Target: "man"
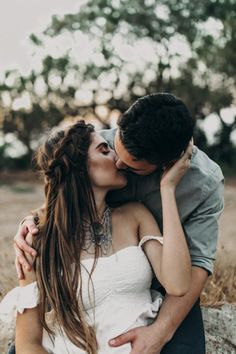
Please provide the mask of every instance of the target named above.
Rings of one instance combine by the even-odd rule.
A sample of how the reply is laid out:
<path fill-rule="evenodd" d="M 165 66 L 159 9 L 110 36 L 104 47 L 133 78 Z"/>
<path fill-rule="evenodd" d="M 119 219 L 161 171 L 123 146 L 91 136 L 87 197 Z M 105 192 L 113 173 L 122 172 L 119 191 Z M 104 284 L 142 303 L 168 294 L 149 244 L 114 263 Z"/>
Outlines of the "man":
<path fill-rule="evenodd" d="M 199 301 L 200 294 L 206 282 L 208 275 L 212 273 L 218 233 L 218 219 L 223 209 L 223 175 L 218 165 L 208 158 L 206 154 L 194 147 L 190 168 L 178 186 L 176 194 L 180 216 L 186 235 L 192 262 L 192 282 L 189 292 L 184 296 L 179 298 L 167 295 L 156 320 L 152 325 L 134 329 L 110 341 L 110 345 L 116 347 L 132 341 L 132 354 L 205 354 L 205 343 L 204 332 Z M 111 192 L 107 201 L 113 205 L 133 200 L 142 202 L 152 211 L 160 226 L 162 225 L 162 215 L 159 186 L 160 177 L 166 166 L 173 163 L 181 156 L 193 134 L 194 122 L 186 106 L 181 100 L 170 94 L 158 93 L 146 96 L 138 100 L 120 117 L 117 130 L 107 130 L 102 132 L 103 136 L 115 150 L 118 156 L 116 164 L 119 169 L 126 169 L 128 173 L 128 186 L 121 191 Z M 20 264 L 26 263 L 21 250 L 32 252 L 23 239 L 28 231 L 35 233 L 37 230 L 31 218 L 28 218 L 20 228 L 15 238 L 16 250 L 18 258 L 17 269 L 20 274 Z M 160 285 L 156 279 L 152 285 L 160 290 Z"/>

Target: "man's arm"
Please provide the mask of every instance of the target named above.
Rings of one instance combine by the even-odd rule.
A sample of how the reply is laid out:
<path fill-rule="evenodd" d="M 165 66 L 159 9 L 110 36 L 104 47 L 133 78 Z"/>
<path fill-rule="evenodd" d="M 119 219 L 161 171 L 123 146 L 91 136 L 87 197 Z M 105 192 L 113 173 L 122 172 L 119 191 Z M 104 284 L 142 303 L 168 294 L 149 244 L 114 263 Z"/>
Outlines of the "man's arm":
<path fill-rule="evenodd" d="M 218 220 L 223 208 L 223 180 L 216 185 L 214 190 L 201 204 L 195 212 L 184 225 L 185 230 L 188 236 L 188 240 L 192 262 L 192 279 L 190 289 L 185 296 L 179 298 L 171 296 L 166 296 L 163 304 L 156 320 L 150 327 L 142 327 L 134 329 L 116 338 L 115 342 L 108 342 L 113 346 L 119 346 L 128 342 L 132 342 L 132 350 L 131 354 L 159 354 L 164 345 L 172 338 L 175 332 L 195 303 L 199 297 L 207 279 L 208 275 L 212 273 L 218 235 Z"/>
<path fill-rule="evenodd" d="M 192 280 L 190 289 L 186 295 L 182 297 L 177 297 L 166 295 L 158 315 L 154 323 L 147 327 L 141 327 L 133 329 L 118 337 L 117 337 L 108 343 L 112 346 L 119 346 L 132 341 L 132 354 L 159 354 L 161 350 L 168 341 L 170 341 L 177 329 L 191 309 L 199 297 L 208 277 L 208 273 L 203 269 L 196 267 L 192 267 Z"/>
<path fill-rule="evenodd" d="M 164 344 L 172 338 L 175 332 L 195 303 L 198 299 L 206 283 L 208 277 L 208 273 L 204 269 L 197 267 L 192 267 L 192 278 L 191 285 L 190 289 L 186 295 L 182 297 L 175 297 L 166 295 L 157 318 L 153 326 L 157 328 L 159 333 L 163 332 Z"/>
<path fill-rule="evenodd" d="M 24 278 L 24 273 L 22 268 L 29 271 L 32 269 L 30 263 L 25 256 L 25 254 L 27 254 L 33 257 L 37 255 L 36 251 L 30 246 L 27 243 L 25 239 L 28 234 L 34 235 L 38 234 L 38 229 L 34 221 L 34 216 L 30 215 L 25 218 L 23 222 L 20 223 L 18 230 L 14 238 L 13 244 L 14 246 L 16 258 L 15 261 L 15 265 L 17 273 L 19 280 L 25 279 Z"/>
<path fill-rule="evenodd" d="M 20 280 L 24 279 L 24 273 L 22 267 L 26 270 L 30 271 L 32 269 L 31 264 L 28 260 L 26 256 L 27 254 L 32 257 L 36 257 L 37 253 L 26 241 L 26 237 L 29 233 L 32 237 L 37 235 L 39 231 L 38 226 L 39 221 L 45 211 L 45 204 L 36 210 L 31 212 L 31 214 L 24 218 L 20 223 L 17 233 L 14 238 L 14 247 L 16 256 L 15 265 L 18 277 Z"/>

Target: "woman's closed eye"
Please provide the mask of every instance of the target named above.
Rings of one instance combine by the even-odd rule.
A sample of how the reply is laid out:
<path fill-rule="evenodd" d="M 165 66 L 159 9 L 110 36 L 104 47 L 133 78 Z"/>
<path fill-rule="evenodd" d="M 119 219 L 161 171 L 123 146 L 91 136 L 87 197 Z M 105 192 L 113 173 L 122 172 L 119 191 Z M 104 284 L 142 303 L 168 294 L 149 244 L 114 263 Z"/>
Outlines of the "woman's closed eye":
<path fill-rule="evenodd" d="M 111 150 L 108 148 L 109 149 L 104 149 L 102 150 L 102 154 L 106 155 L 109 154 Z"/>
<path fill-rule="evenodd" d="M 110 153 L 111 151 L 110 147 L 109 146 L 106 142 L 104 142 L 100 143 L 97 147 L 97 148 L 102 154 L 106 155 Z"/>
<path fill-rule="evenodd" d="M 106 155 L 107 154 L 109 154 L 111 150 L 109 149 L 110 150 L 106 150 L 102 152 L 102 153 Z"/>
<path fill-rule="evenodd" d="M 101 150 L 101 152 L 105 155 L 109 154 L 111 151 L 110 147 L 108 146 L 103 146 Z"/>

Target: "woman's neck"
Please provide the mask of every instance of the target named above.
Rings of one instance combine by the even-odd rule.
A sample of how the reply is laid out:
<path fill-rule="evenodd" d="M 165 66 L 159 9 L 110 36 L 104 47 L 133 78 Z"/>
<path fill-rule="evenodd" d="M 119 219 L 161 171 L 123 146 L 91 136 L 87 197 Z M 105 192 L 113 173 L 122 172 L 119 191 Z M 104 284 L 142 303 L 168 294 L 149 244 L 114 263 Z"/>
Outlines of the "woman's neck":
<path fill-rule="evenodd" d="M 107 191 L 102 190 L 94 190 L 94 194 L 96 206 L 98 214 L 98 216 L 102 218 L 103 215 L 106 208 L 106 202 L 105 198 L 107 193 Z"/>

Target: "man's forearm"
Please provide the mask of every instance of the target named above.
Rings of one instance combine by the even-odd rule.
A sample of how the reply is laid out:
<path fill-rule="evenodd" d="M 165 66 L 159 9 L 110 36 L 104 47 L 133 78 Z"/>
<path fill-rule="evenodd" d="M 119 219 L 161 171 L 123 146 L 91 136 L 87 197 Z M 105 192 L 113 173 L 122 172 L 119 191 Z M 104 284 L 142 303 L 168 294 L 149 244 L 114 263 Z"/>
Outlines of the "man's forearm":
<path fill-rule="evenodd" d="M 199 297 L 204 286 L 206 282 L 208 275 L 204 269 L 196 267 L 192 267 L 192 278 L 191 285 L 190 289 L 186 295 L 182 297 L 177 297 L 166 295 L 156 320 L 152 325 L 153 330 L 157 330 L 157 335 L 164 344 L 170 340 L 179 326 L 185 318 Z"/>

